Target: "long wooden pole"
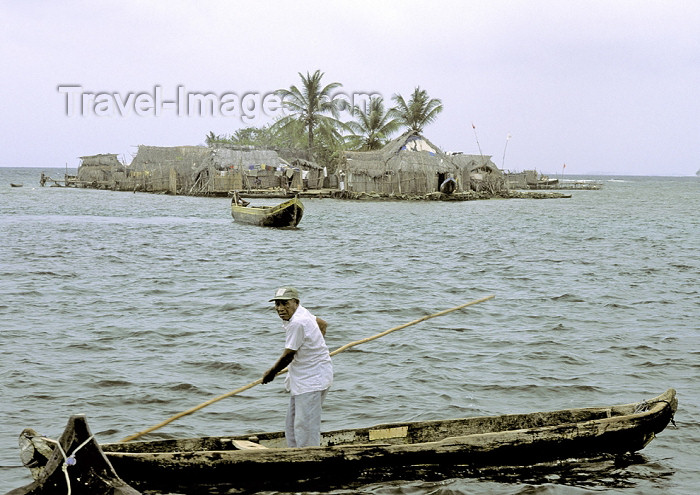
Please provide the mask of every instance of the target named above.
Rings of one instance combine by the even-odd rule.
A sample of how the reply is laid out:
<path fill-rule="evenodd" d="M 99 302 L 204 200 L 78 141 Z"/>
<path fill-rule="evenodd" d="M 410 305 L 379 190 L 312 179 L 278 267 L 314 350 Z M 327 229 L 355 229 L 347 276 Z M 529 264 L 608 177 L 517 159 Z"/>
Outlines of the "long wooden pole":
<path fill-rule="evenodd" d="M 382 337 L 395 331 L 400 330 L 432 318 L 444 315 L 451 312 L 459 310 L 472 305 L 486 301 L 495 297 L 495 295 L 491 295 L 465 303 L 459 306 L 448 309 L 429 315 L 420 318 L 410 322 L 390 329 L 370 337 L 352 342 L 346 344 L 330 353 L 331 356 L 338 354 L 350 348 Z"/>
<path fill-rule="evenodd" d="M 370 337 L 348 343 L 330 353 L 332 357 L 350 348 L 382 337 L 388 334 L 436 317 L 444 315 L 487 300 L 492 299 L 496 295 L 490 295 L 485 297 L 468 302 L 464 304 L 429 315 L 420 318 L 405 324 L 390 329 Z M 232 396 L 238 394 L 255 386 L 263 382 L 261 378 L 242 387 L 213 398 L 187 410 L 179 413 L 164 421 L 156 425 L 124 438 L 120 442 L 126 442 L 134 440 L 144 435 L 160 428 L 182 417 L 193 413 L 203 408 L 221 400 Z M 277 374 L 282 374 L 286 372 L 287 368 L 281 371 Z"/>

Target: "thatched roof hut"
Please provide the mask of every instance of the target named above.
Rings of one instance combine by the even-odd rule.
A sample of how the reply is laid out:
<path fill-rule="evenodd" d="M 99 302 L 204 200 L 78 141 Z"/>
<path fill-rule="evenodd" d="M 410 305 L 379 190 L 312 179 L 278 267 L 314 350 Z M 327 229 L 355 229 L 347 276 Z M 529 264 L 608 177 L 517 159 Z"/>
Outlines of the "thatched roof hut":
<path fill-rule="evenodd" d="M 451 153 L 449 156 L 452 162 L 461 170 L 465 170 L 471 173 L 502 173 L 491 159 L 491 155 L 475 155 L 458 152 L 456 153 Z"/>
<path fill-rule="evenodd" d="M 194 146 L 162 147 L 140 145 L 138 151 L 132 162 L 129 172 L 134 189 L 150 191 L 168 191 L 174 194 L 227 194 L 230 190 L 280 188 L 301 188 L 312 179 L 316 182 L 323 169 L 315 164 L 299 158 L 289 162 L 281 158 L 276 150 L 260 149 L 248 146 L 223 145 L 212 147 Z"/>
<path fill-rule="evenodd" d="M 494 192 L 503 188 L 505 184 L 505 179 L 502 172 L 491 159 L 491 155 L 477 155 L 458 153 L 453 153 L 448 156 L 457 169 L 457 173 L 459 177 L 464 189 L 471 189 L 476 191 L 480 191 L 484 190 Z"/>
<path fill-rule="evenodd" d="M 315 163 L 302 158 L 303 154 L 284 153 L 280 150 L 260 149 L 248 146 L 220 145 L 212 150 L 212 163 L 217 171 L 231 171 L 236 170 L 241 171 L 243 181 L 242 188 L 249 189 L 287 188 L 302 189 L 309 187 L 319 187 L 317 183 L 322 182 L 322 174 L 323 168 Z"/>
<path fill-rule="evenodd" d="M 184 146 L 166 147 L 139 145 L 136 156 L 132 159 L 131 168 L 134 171 L 152 171 L 158 169 L 167 169 L 174 168 L 177 173 L 185 175 L 191 174 L 204 163 L 210 152 L 210 148 L 202 146 Z"/>
<path fill-rule="evenodd" d="M 97 167 L 113 167 L 122 168 L 125 166 L 118 159 L 116 154 L 99 154 L 95 155 L 85 156 L 80 157 L 81 162 L 80 166 L 84 166 L 88 167 L 92 166 Z"/>
<path fill-rule="evenodd" d="M 119 161 L 116 154 L 99 154 L 95 155 L 85 156 L 80 157 L 81 162 L 78 168 L 76 180 L 83 183 L 96 183 L 94 184 L 104 183 L 112 179 L 115 174 L 125 175 L 125 165 Z"/>
<path fill-rule="evenodd" d="M 291 168 L 300 171 L 301 183 L 300 187 L 296 185 L 293 186 L 304 190 L 309 189 L 321 189 L 329 186 L 329 179 L 327 169 L 314 162 L 303 158 L 293 157 L 279 158 Z"/>
<path fill-rule="evenodd" d="M 379 150 L 363 152 L 344 152 L 345 164 L 338 174 L 350 192 L 372 192 L 384 194 L 411 194 L 420 195 L 438 191 L 440 185 L 446 178 L 455 174 L 457 168 L 444 153 L 427 139 L 414 131 L 409 131 L 395 139 Z"/>
<path fill-rule="evenodd" d="M 196 172 L 206 161 L 210 152 L 209 148 L 201 146 L 188 146 L 166 147 L 139 145 L 137 153 L 130 166 L 130 176 L 139 184 L 139 188 L 148 191 L 169 191 L 175 193 L 179 191 L 189 192 L 196 179 Z"/>
<path fill-rule="evenodd" d="M 200 192 L 219 192 L 225 190 L 255 189 L 280 187 L 280 182 L 277 171 L 284 165 L 275 151 L 259 149 L 247 146 L 218 145 L 212 149 L 206 164 L 198 172 L 199 186 Z"/>

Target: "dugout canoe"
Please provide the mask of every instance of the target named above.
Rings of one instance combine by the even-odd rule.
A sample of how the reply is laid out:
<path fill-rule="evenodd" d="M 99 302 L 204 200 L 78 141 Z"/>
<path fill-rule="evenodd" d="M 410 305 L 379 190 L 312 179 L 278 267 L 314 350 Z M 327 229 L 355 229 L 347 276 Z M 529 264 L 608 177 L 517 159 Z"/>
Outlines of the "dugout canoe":
<path fill-rule="evenodd" d="M 119 477 L 101 449 L 91 432 L 84 415 L 75 415 L 70 418 L 62 436 L 56 441 L 42 437 L 33 430 L 28 428 L 21 433 L 19 442 L 22 462 L 31 471 L 35 481 L 27 485 L 10 491 L 5 495 L 51 495 L 60 494 L 83 495 L 140 495 L 139 491 L 130 486 Z"/>
<path fill-rule="evenodd" d="M 453 178 L 447 178 L 447 179 L 443 181 L 439 188 L 439 191 L 444 194 L 450 195 L 451 194 L 455 191 L 457 187 L 457 183 L 455 179 Z"/>
<path fill-rule="evenodd" d="M 287 228 L 292 228 L 297 227 L 303 216 L 304 210 L 302 202 L 296 197 L 282 203 L 272 206 L 252 206 L 246 201 L 242 200 L 237 192 L 234 192 L 231 204 L 231 213 L 234 220 L 238 222 L 268 227 Z"/>
<path fill-rule="evenodd" d="M 298 489 L 356 482 L 358 476 L 373 472 L 381 473 L 381 479 L 404 475 L 406 470 L 454 467 L 468 468 L 466 472 L 479 475 L 480 470 L 494 467 L 527 466 L 543 462 L 590 458 L 636 452 L 642 449 L 673 420 L 677 405 L 675 390 L 670 389 L 657 397 L 630 404 L 509 415 L 383 424 L 367 428 L 347 429 L 322 433 L 321 447 L 286 448 L 283 432 L 228 436 L 102 444 L 101 448 L 121 478 L 136 488 L 165 490 L 193 486 L 229 486 L 241 489 Z"/>

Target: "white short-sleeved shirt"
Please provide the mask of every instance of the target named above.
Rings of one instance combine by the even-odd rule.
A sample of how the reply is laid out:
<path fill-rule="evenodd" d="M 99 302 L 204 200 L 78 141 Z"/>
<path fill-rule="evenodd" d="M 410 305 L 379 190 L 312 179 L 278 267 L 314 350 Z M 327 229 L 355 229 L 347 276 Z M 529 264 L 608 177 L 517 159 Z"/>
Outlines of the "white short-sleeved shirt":
<path fill-rule="evenodd" d="M 333 368 L 328 348 L 314 316 L 303 306 L 299 305 L 290 320 L 282 322 L 286 333 L 285 348 L 297 351 L 289 367 L 288 375 L 285 379 L 285 388 L 293 395 L 298 395 L 304 393 L 325 390 L 331 386 L 333 379 Z"/>

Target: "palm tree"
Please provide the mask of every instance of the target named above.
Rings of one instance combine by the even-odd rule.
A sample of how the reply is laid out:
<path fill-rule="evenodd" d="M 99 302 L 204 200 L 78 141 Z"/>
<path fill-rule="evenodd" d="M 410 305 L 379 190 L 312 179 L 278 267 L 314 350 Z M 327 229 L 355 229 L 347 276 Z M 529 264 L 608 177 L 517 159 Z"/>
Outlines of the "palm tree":
<path fill-rule="evenodd" d="M 335 82 L 322 87 L 321 80 L 324 74 L 319 69 L 312 74 L 307 73 L 306 77 L 299 73 L 302 83 L 301 90 L 293 85 L 288 89 L 281 89 L 276 92 L 282 99 L 284 106 L 292 113 L 275 122 L 276 129 L 283 129 L 288 126 L 293 127 L 301 123 L 308 137 L 308 148 L 313 151 L 314 147 L 314 134 L 320 130 L 327 133 L 344 125 L 338 118 L 341 104 L 345 101 L 332 98 L 331 91 L 343 85 Z M 331 113 L 332 118 L 325 114 Z"/>
<path fill-rule="evenodd" d="M 395 94 L 392 98 L 396 106 L 392 109 L 392 116 L 396 117 L 401 125 L 411 131 L 415 131 L 421 133 L 425 126 L 435 121 L 438 115 L 443 109 L 441 100 L 436 98 L 430 99 L 426 91 L 416 87 L 407 103 L 401 95 Z"/>
<path fill-rule="evenodd" d="M 238 129 L 231 135 L 230 140 L 231 143 L 236 145 L 251 146 L 262 148 L 269 148 L 276 145 L 276 135 L 271 130 L 269 125 L 265 125 L 261 127 L 256 127 L 252 126 Z"/>
<path fill-rule="evenodd" d="M 381 96 L 370 98 L 369 104 L 367 113 L 356 107 L 353 110 L 353 114 L 357 116 L 357 121 L 347 123 L 347 125 L 353 133 L 347 137 L 350 144 L 361 150 L 375 150 L 381 148 L 388 140 L 391 134 L 397 131 L 401 124 L 398 119 L 392 118 L 392 114 L 391 110 L 385 111 L 383 98 Z"/>
<path fill-rule="evenodd" d="M 205 142 L 208 147 L 212 147 L 216 144 L 220 143 L 224 143 L 228 141 L 228 139 L 223 135 L 217 135 L 212 131 L 211 131 L 206 135 L 205 140 Z"/>

